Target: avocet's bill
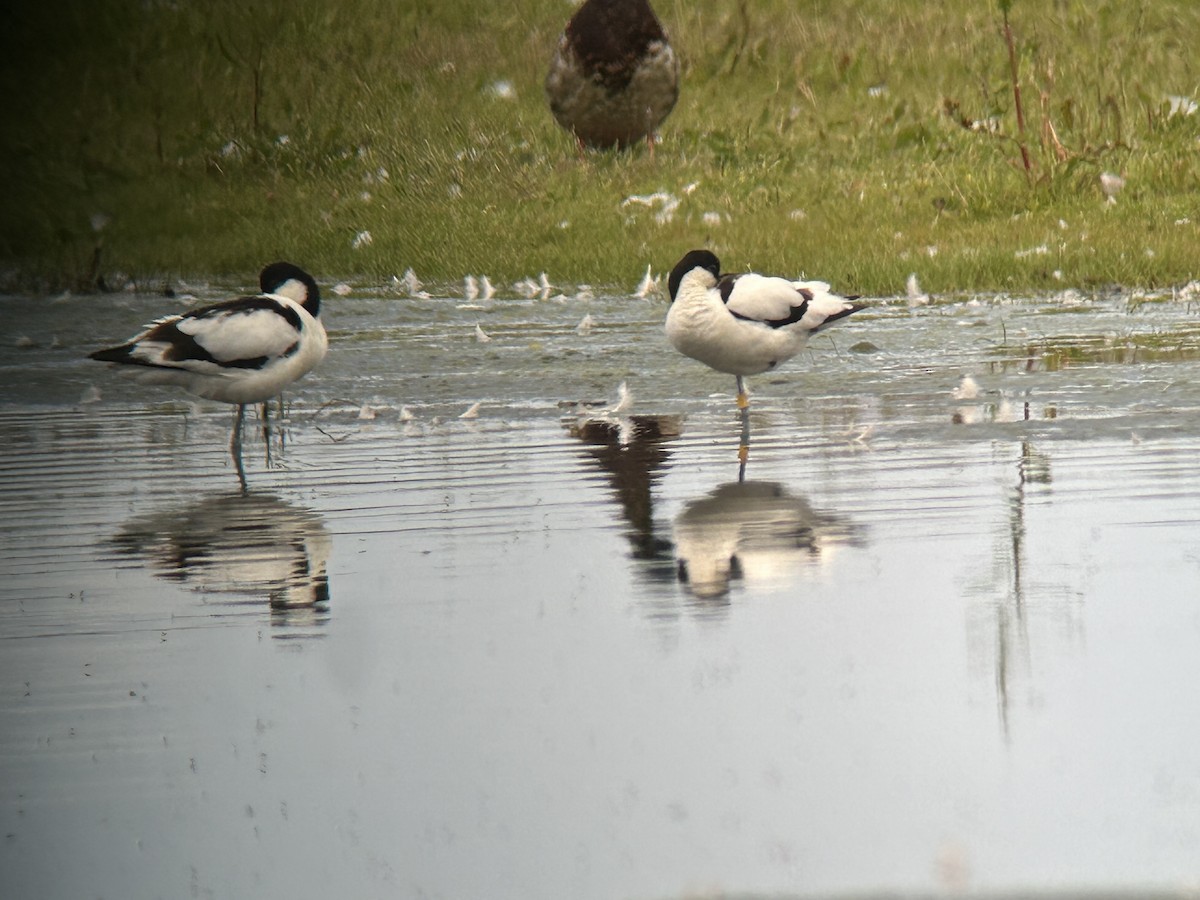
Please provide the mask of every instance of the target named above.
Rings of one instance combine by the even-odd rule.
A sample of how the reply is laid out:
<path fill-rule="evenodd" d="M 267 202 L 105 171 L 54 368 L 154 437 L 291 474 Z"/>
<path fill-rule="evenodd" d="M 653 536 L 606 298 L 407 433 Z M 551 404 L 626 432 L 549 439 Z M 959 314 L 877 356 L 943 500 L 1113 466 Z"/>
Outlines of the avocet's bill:
<path fill-rule="evenodd" d="M 810 336 L 864 307 L 853 302 L 858 297 L 844 297 L 830 292 L 828 283 L 813 281 L 797 281 L 754 273 L 721 274 L 719 259 L 709 250 L 693 250 L 686 254 L 673 268 L 668 281 L 671 304 L 666 320 L 666 331 L 669 341 L 678 351 L 717 370 L 737 376 L 739 406 L 744 408 L 748 402 L 743 377 L 771 370 L 801 352 Z"/>
<path fill-rule="evenodd" d="M 647 0 L 586 0 L 568 22 L 552 59 L 544 87 L 552 113 L 562 127 L 573 133 L 581 144 L 599 148 L 625 147 L 644 139 L 652 139 L 653 133 L 674 107 L 678 96 L 679 64 L 665 32 Z"/>
<path fill-rule="evenodd" d="M 260 274 L 261 294 L 244 296 L 161 318 L 125 343 L 91 353 L 89 358 L 121 365 L 141 382 L 177 386 L 194 395 L 240 405 L 265 401 L 314 368 L 327 352 L 327 336 L 319 320 L 319 289 L 311 276 L 291 263 L 279 262 L 266 266 Z"/>

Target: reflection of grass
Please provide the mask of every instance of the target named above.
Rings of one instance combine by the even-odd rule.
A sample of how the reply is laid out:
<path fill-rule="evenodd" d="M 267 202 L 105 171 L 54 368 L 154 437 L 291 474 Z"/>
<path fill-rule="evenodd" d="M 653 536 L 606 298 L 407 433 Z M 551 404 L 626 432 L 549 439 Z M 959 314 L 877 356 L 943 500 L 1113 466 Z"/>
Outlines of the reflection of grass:
<path fill-rule="evenodd" d="M 1017 346 L 998 347 L 995 352 L 1005 358 L 992 364 L 992 372 L 1031 371 L 1058 371 L 1075 367 L 1102 365 L 1131 365 L 1161 362 L 1180 362 L 1200 359 L 1200 328 L 1181 332 L 1135 334 L 1120 336 L 1065 336 L 1028 342 Z"/>
<path fill-rule="evenodd" d="M 412 265 L 427 281 L 485 272 L 500 284 L 546 269 L 556 280 L 633 286 L 649 263 L 660 272 L 692 245 L 709 243 L 730 266 L 803 271 L 860 291 L 899 293 L 910 270 L 932 291 L 1112 282 L 1147 285 L 1185 281 L 1196 272 L 1199 115 L 1169 115 L 1168 97 L 1196 90 L 1198 64 L 1187 39 L 1200 32 L 1200 6 L 1189 0 L 1160 0 L 1154 4 L 1013 3 L 1010 14 L 1030 159 L 1028 176 L 1017 145 L 1011 74 L 998 6 L 981 2 L 928 3 L 659 0 L 656 4 L 684 61 L 684 91 L 653 159 L 643 149 L 580 158 L 546 111 L 540 85 L 549 53 L 571 7 L 557 0 L 480 4 L 473 0 L 208 2 L 95 0 L 87 4 L 25 4 L 0 39 L 8 124 L 0 138 L 6 201 L 0 214 L 0 258 L 28 272 L 87 277 L 99 235 L 105 266 L 138 273 L 253 272 L 267 257 L 289 256 L 322 274 L 385 276 Z M 662 191 L 680 201 L 672 217 L 623 199 Z M 1099 172 L 1123 173 L 1128 184 L 1112 206 L 1102 203 Z M 100 210 L 113 218 L 97 237 L 89 221 Z"/>

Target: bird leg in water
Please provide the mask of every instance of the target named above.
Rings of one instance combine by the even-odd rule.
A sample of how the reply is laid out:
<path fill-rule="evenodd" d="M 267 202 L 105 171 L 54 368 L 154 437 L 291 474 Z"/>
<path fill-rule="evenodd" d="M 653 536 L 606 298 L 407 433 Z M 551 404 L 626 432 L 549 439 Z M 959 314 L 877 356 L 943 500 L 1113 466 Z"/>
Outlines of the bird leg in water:
<path fill-rule="evenodd" d="M 262 434 L 264 441 L 269 449 L 270 439 L 270 400 L 260 403 L 260 413 L 262 425 Z"/>
<path fill-rule="evenodd" d="M 736 376 L 737 390 L 737 405 L 740 410 L 746 410 L 749 405 L 749 395 L 742 375 Z"/>
<path fill-rule="evenodd" d="M 740 443 L 738 451 L 738 458 L 743 467 L 748 459 L 750 439 L 750 427 L 749 412 L 748 408 L 741 409 L 741 428 Z"/>
<path fill-rule="evenodd" d="M 235 466 L 241 488 L 244 494 L 248 489 L 242 457 L 242 432 L 245 415 L 245 404 L 238 404 L 238 409 L 232 436 L 230 442 L 230 453 Z"/>
<path fill-rule="evenodd" d="M 738 453 L 738 457 L 741 468 L 739 474 L 739 481 L 744 475 L 744 470 L 749 452 L 750 431 L 749 408 L 749 397 L 743 376 L 739 375 L 736 377 L 737 389 L 737 405 L 740 412 L 741 426 L 741 438 Z"/>

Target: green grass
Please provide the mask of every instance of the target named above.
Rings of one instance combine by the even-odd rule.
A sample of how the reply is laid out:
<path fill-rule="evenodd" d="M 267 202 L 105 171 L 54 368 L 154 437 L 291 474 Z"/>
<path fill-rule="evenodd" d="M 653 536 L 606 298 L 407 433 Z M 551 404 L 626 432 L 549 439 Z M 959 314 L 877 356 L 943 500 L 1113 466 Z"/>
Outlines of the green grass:
<path fill-rule="evenodd" d="M 12 284 L 52 287 L 90 284 L 97 241 L 106 280 L 120 270 L 138 279 L 254 272 L 268 258 L 290 258 L 326 278 L 382 278 L 412 266 L 425 281 L 456 283 L 466 273 L 487 274 L 499 285 L 544 270 L 557 282 L 633 286 L 648 264 L 660 273 L 692 246 L 711 246 L 728 267 L 800 273 L 868 294 L 897 294 L 910 270 L 933 292 L 1034 289 L 1114 283 L 1147 287 L 1184 283 L 1200 272 L 1200 115 L 1168 115 L 1167 95 L 1200 96 L 1200 60 L 1188 41 L 1200 32 L 1200 5 L 1191 0 L 1014 2 L 1010 10 L 1027 128 L 1018 134 L 1001 13 L 995 0 L 807 0 L 656 0 L 683 63 L 683 93 L 655 152 L 589 153 L 584 159 L 548 114 L 541 87 L 549 55 L 571 7 L 561 0 L 480 4 L 472 0 L 260 0 L 146 0 L 47 5 L 20 0 L 0 44 L 0 84 L 10 101 L 0 145 L 6 202 L 0 212 L 0 263 Z M 664 222 L 626 198 L 662 191 L 680 199 L 674 217 Z M 1101 171 L 1123 173 L 1128 183 L 1115 204 L 1105 204 L 1098 180 Z M 98 211 L 111 217 L 99 233 L 90 224 Z M 1031 171 L 1021 164 L 1021 142 L 1030 150 Z"/>

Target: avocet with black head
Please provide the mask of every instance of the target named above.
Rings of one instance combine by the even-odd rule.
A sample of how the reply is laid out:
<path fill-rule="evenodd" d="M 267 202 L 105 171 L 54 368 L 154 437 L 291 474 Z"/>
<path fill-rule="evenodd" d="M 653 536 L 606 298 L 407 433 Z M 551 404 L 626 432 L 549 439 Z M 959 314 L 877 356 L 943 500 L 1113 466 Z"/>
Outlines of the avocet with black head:
<path fill-rule="evenodd" d="M 567 24 L 555 52 L 544 85 L 551 112 L 560 125 L 575 135 L 580 144 L 598 148 L 627 147 L 643 139 L 653 140 L 654 132 L 674 107 L 678 96 L 679 64 L 665 32 L 647 0 L 586 0 Z"/>
<path fill-rule="evenodd" d="M 239 448 L 246 404 L 263 402 L 279 394 L 281 390 L 314 368 L 327 353 L 327 335 L 319 320 L 320 294 L 314 278 L 289 262 L 276 262 L 265 267 L 260 274 L 261 294 L 236 298 L 162 318 L 123 344 L 91 353 L 92 359 L 115 364 L 143 383 L 177 386 L 194 395 L 238 405 L 238 415 L 230 447 L 244 483 Z"/>
<path fill-rule="evenodd" d="M 666 320 L 666 333 L 671 344 L 680 352 L 716 370 L 737 376 L 738 407 L 746 411 L 749 400 L 743 377 L 770 371 L 799 353 L 812 335 L 864 307 L 853 297 L 843 297 L 830 292 L 828 283 L 796 280 L 753 273 L 721 274 L 719 259 L 707 249 L 688 252 L 673 268 L 668 281 L 671 304 Z"/>

